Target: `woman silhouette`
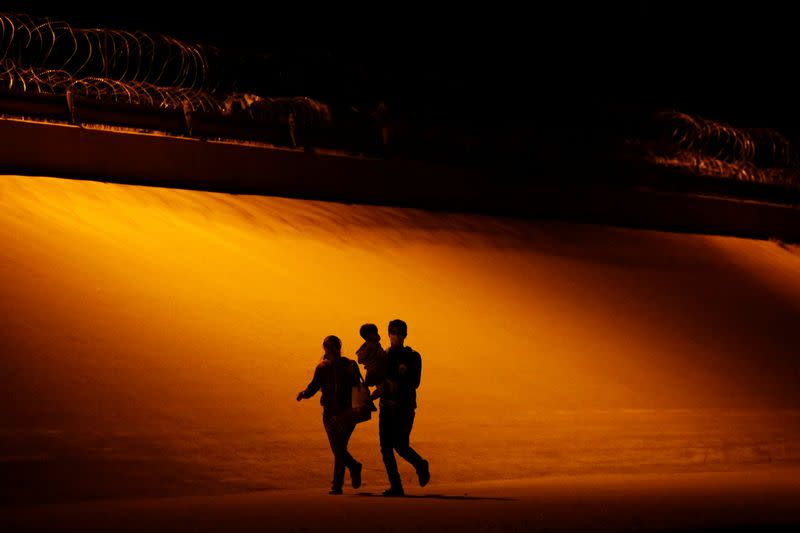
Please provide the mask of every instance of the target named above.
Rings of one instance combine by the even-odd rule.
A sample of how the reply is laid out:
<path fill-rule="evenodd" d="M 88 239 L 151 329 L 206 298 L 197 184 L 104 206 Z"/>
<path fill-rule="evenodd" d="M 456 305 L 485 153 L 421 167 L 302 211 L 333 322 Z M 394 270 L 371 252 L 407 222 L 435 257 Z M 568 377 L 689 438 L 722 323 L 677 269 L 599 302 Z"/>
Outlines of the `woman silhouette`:
<path fill-rule="evenodd" d="M 357 363 L 341 355 L 342 343 L 338 337 L 332 335 L 325 338 L 323 342 L 324 355 L 322 360 L 317 366 L 312 379 L 308 386 L 297 394 L 297 401 L 310 398 L 321 389 L 321 404 L 323 408 L 323 422 L 334 457 L 333 481 L 329 494 L 341 494 L 344 481 L 345 468 L 349 469 L 352 487 L 357 490 L 361 484 L 362 464 L 355 460 L 347 449 L 349 440 L 355 428 L 355 423 L 352 416 L 352 388 L 361 382 L 361 376 Z"/>

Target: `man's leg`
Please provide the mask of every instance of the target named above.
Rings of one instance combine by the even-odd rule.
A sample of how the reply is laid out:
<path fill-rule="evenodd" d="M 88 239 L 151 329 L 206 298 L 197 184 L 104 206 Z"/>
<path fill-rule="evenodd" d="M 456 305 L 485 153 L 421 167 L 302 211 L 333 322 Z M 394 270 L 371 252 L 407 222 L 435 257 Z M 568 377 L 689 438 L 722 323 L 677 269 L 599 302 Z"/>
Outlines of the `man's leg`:
<path fill-rule="evenodd" d="M 410 434 L 413 427 L 415 412 L 413 410 L 398 412 L 396 422 L 397 433 L 395 443 L 395 449 L 399 455 L 417 469 L 423 466 L 424 460 L 417 452 L 410 447 Z"/>
<path fill-rule="evenodd" d="M 410 447 L 410 434 L 413 427 L 413 423 L 415 415 L 415 411 L 412 410 L 400 413 L 397 422 L 397 435 L 395 443 L 395 447 L 397 454 L 410 463 L 416 470 L 419 480 L 421 486 L 426 486 L 430 478 L 429 463 L 420 456 L 414 449 Z"/>
<path fill-rule="evenodd" d="M 387 474 L 391 489 L 402 491 L 402 483 L 394 453 L 394 438 L 395 432 L 393 410 L 382 407 L 379 414 L 379 436 L 381 453 Z"/>

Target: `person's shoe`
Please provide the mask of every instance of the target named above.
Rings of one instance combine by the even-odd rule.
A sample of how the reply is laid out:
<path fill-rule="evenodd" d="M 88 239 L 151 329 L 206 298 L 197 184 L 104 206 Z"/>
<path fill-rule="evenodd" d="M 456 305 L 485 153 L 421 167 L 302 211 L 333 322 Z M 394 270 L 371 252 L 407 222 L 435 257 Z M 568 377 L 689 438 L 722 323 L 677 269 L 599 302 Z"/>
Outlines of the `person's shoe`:
<path fill-rule="evenodd" d="M 417 470 L 418 479 L 421 487 L 425 487 L 430 480 L 430 476 L 429 465 L 428 461 L 423 460 L 422 467 Z"/>
<path fill-rule="evenodd" d="M 343 494 L 343 491 L 341 487 L 333 487 L 329 490 L 329 494 L 332 495 L 339 495 Z"/>
<path fill-rule="evenodd" d="M 361 463 L 356 463 L 355 467 L 351 468 L 350 472 L 352 488 L 356 489 L 360 488 L 362 481 L 361 477 L 363 466 Z"/>
<path fill-rule="evenodd" d="M 404 491 L 402 487 L 391 487 L 383 492 L 383 496 L 388 497 L 401 497 L 405 495 Z"/>

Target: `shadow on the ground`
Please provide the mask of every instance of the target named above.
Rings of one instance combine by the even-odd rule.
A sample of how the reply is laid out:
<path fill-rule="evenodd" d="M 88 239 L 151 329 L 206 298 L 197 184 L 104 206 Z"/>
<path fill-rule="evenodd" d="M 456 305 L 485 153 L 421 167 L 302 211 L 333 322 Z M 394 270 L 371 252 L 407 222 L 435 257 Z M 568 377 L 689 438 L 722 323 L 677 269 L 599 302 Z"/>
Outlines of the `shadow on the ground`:
<path fill-rule="evenodd" d="M 407 494 L 401 497 L 391 497 L 392 498 L 403 498 L 426 499 L 460 500 L 476 500 L 499 501 L 520 501 L 516 498 L 502 497 L 486 497 L 462 495 L 426 494 L 421 495 L 411 494 Z M 368 492 L 360 492 L 356 494 L 356 496 L 365 497 L 376 497 L 390 499 L 389 497 L 382 496 L 384 495 Z"/>

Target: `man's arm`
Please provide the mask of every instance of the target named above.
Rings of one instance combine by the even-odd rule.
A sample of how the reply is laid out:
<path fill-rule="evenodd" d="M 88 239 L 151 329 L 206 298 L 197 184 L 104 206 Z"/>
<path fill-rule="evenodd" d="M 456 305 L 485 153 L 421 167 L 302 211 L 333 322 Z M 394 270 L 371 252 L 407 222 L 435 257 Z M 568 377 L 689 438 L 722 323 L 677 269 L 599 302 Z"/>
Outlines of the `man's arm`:
<path fill-rule="evenodd" d="M 375 388 L 370 394 L 370 399 L 373 400 L 379 399 L 383 394 L 383 389 L 385 385 L 384 384 L 380 384 L 375 387 Z"/>
<path fill-rule="evenodd" d="M 416 389 L 420 386 L 421 380 L 422 362 L 421 357 L 418 352 L 414 352 L 414 364 L 415 368 L 412 374 L 411 379 L 415 389 Z"/>

